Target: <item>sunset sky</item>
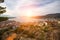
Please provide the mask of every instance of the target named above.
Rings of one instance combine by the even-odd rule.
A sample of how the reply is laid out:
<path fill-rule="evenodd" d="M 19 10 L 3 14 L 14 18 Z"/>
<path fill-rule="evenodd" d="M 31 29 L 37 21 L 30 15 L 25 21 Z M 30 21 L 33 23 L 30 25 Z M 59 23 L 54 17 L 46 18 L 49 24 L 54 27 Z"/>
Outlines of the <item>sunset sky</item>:
<path fill-rule="evenodd" d="M 39 15 L 43 15 L 51 13 L 60 13 L 60 3 L 59 5 L 60 1 L 60 0 L 5 0 L 4 4 L 0 4 L 6 6 L 7 8 L 7 12 L 5 14 L 13 16 L 22 16 L 31 15 L 35 16 Z"/>

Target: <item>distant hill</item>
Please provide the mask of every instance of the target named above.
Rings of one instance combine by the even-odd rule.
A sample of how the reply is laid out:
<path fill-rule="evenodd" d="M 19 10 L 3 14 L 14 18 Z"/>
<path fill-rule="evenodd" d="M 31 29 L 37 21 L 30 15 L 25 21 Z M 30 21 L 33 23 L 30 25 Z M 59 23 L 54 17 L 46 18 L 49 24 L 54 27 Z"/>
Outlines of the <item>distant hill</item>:
<path fill-rule="evenodd" d="M 54 14 L 48 14 L 43 17 L 50 18 L 60 18 L 60 13 L 56 13 Z"/>
<path fill-rule="evenodd" d="M 49 14 L 42 16 L 34 16 L 31 18 L 38 18 L 36 19 L 45 18 L 60 18 L 60 13 L 52 13 L 54 14 Z"/>

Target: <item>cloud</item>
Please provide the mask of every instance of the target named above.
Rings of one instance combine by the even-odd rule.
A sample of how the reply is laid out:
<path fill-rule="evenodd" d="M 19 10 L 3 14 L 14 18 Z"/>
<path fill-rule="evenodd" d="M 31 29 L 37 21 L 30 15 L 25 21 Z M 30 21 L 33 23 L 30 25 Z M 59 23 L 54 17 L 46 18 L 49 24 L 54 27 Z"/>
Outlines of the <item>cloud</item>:
<path fill-rule="evenodd" d="M 14 8 L 17 4 L 17 0 L 5 0 L 4 4 L 6 4 L 6 6 L 10 9 L 14 9 Z"/>
<path fill-rule="evenodd" d="M 25 11 L 29 10 L 33 11 L 33 15 L 44 15 L 49 13 L 53 13 L 60 12 L 60 10 L 59 12 L 60 8 L 58 7 L 60 7 L 59 2 L 59 0 L 9 0 L 11 1 L 7 0 L 5 2 L 8 8 L 9 11 L 11 11 L 6 13 L 8 13 L 14 16 L 14 15 L 17 16 L 24 16 L 26 14 Z"/>
<path fill-rule="evenodd" d="M 17 11 L 17 15 L 21 16 L 22 15 L 25 15 L 25 12 L 23 11 L 29 10 L 33 11 L 33 15 L 44 15 L 50 13 L 55 13 L 59 12 L 60 8 L 59 10 L 60 5 L 59 7 L 59 1 L 54 0 L 56 1 L 52 0 L 54 1 L 50 0 L 46 1 L 48 0 L 43 1 L 41 0 L 39 1 L 37 0 L 33 2 L 34 1 L 29 1 L 25 0 L 27 1 L 21 1 L 21 3 L 18 2 L 18 5 L 17 5 L 15 10 Z M 30 2 L 30 3 L 29 4 L 29 2 Z M 49 3 L 49 4 L 48 5 L 48 3 Z M 38 7 L 38 5 L 39 5 L 39 6 Z M 45 6 L 42 6 L 43 5 Z M 19 15 L 19 14 L 20 14 L 20 15 Z"/>
<path fill-rule="evenodd" d="M 55 13 L 60 13 L 60 7 L 59 9 L 60 6 L 59 1 L 56 1 L 50 4 L 48 4 L 43 7 L 38 7 L 35 12 L 39 14 L 35 14 L 37 15 L 43 15 Z M 38 10 L 38 11 L 37 12 L 37 10 Z"/>

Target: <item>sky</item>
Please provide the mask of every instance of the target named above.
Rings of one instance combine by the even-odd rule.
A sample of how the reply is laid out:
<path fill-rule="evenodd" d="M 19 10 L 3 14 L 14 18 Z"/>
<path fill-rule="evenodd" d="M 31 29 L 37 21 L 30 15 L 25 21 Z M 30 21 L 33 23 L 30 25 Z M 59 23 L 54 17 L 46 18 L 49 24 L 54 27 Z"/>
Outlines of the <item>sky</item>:
<path fill-rule="evenodd" d="M 56 13 L 60 13 L 60 3 L 59 5 L 60 1 L 60 0 L 4 0 L 6 1 L 2 4 L 0 4 L 7 7 L 6 11 L 7 9 L 7 12 L 5 14 L 18 17 L 19 16 L 24 16 L 29 15 L 36 16 L 49 14 Z"/>

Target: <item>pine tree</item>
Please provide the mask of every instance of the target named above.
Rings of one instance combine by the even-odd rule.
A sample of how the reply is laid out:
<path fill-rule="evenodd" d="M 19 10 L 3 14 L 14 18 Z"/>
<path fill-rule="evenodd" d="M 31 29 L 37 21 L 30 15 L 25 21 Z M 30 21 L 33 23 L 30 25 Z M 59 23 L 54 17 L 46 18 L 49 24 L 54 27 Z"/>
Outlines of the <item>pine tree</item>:
<path fill-rule="evenodd" d="M 8 19 L 8 17 L 1 17 L 2 14 L 6 12 L 6 7 L 4 7 L 0 6 L 0 22 L 3 21 L 9 20 Z M 3 3 L 4 1 L 5 0 L 0 0 L 0 3 Z"/>
<path fill-rule="evenodd" d="M 0 3 L 4 2 L 4 0 L 0 0 Z"/>

